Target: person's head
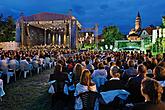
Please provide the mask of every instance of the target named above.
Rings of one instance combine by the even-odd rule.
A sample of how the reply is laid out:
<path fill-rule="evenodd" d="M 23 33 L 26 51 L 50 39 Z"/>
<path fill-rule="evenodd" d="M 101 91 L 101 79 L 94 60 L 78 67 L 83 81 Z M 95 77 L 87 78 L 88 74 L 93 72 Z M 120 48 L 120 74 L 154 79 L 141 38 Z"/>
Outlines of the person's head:
<path fill-rule="evenodd" d="M 129 60 L 128 63 L 129 68 L 130 67 L 134 67 L 135 65 L 135 64 L 133 60 Z"/>
<path fill-rule="evenodd" d="M 159 82 L 155 80 L 150 78 L 146 78 L 142 80 L 141 85 L 141 92 L 143 96 L 144 96 L 146 101 L 150 101 L 154 104 L 157 104 L 161 102 L 161 94 L 163 93 L 163 89 L 159 83 L 157 83 Z"/>
<path fill-rule="evenodd" d="M 77 74 L 82 73 L 83 67 L 80 63 L 77 63 L 74 67 L 73 71 Z"/>
<path fill-rule="evenodd" d="M 104 69 L 104 65 L 101 61 L 98 65 L 98 69 Z"/>
<path fill-rule="evenodd" d="M 93 83 L 91 83 L 91 74 L 89 70 L 88 69 L 84 69 L 86 70 L 83 70 L 80 78 L 80 84 L 88 86 L 88 88 L 89 90 L 89 86 Z"/>
<path fill-rule="evenodd" d="M 54 72 L 62 72 L 62 65 L 58 63 L 55 67 Z"/>
<path fill-rule="evenodd" d="M 110 72 L 110 75 L 114 78 L 120 78 L 120 70 L 118 66 L 113 66 Z"/>
<path fill-rule="evenodd" d="M 92 64 L 88 64 L 86 67 L 86 69 L 88 69 L 92 75 L 93 71 L 94 73 L 94 66 Z"/>
<path fill-rule="evenodd" d="M 165 61 L 165 53 L 163 53 L 163 61 Z"/>
<path fill-rule="evenodd" d="M 87 66 L 89 64 L 89 60 L 87 60 L 85 62 Z"/>
<path fill-rule="evenodd" d="M 157 65 L 162 67 L 165 68 L 165 61 L 162 61 Z"/>
<path fill-rule="evenodd" d="M 104 60 L 103 63 L 104 65 L 108 65 L 108 64 L 107 60 Z"/>
<path fill-rule="evenodd" d="M 138 74 L 144 76 L 147 74 L 147 67 L 145 65 L 141 64 L 139 65 L 138 66 L 137 71 L 138 69 Z"/>
<path fill-rule="evenodd" d="M 165 79 L 165 68 L 162 66 L 156 66 L 153 71 L 154 78 L 158 80 L 161 79 Z"/>
<path fill-rule="evenodd" d="M 151 64 L 152 63 L 157 65 L 158 63 L 157 59 L 153 57 L 151 60 Z"/>
<path fill-rule="evenodd" d="M 94 61 L 95 63 L 99 63 L 99 59 L 97 58 L 95 58 Z"/>

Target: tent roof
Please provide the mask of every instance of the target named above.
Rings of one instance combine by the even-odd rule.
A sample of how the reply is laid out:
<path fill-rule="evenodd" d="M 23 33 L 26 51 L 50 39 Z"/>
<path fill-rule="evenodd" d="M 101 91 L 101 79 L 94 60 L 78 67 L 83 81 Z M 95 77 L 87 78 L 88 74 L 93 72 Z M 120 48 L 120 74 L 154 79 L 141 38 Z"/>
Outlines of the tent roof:
<path fill-rule="evenodd" d="M 29 16 L 23 16 L 23 19 L 26 21 L 46 21 L 61 20 L 67 20 L 73 18 L 71 16 L 67 15 L 52 13 L 44 12 L 42 13 L 36 14 Z"/>

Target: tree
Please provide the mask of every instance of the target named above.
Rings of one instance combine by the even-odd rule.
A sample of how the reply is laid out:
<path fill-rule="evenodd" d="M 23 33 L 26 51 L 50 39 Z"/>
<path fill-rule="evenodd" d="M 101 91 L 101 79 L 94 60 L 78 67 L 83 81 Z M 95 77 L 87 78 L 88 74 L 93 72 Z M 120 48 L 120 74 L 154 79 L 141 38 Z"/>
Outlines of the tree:
<path fill-rule="evenodd" d="M 1 13 L 0 18 L 0 38 L 3 34 L 4 24 L 3 15 Z"/>
<path fill-rule="evenodd" d="M 116 26 L 108 26 L 110 27 L 105 27 L 103 30 L 103 35 L 105 44 L 109 46 L 112 45 L 114 45 L 114 43 L 116 40 L 120 40 L 125 36 L 121 34 L 123 33 L 120 32 L 118 27 Z"/>
<path fill-rule="evenodd" d="M 3 34 L 0 38 L 0 42 L 4 42 L 13 41 L 15 40 L 15 27 L 14 20 L 12 16 L 8 16 L 6 20 L 4 22 L 3 20 L 2 27 L 3 27 L 2 30 Z"/>

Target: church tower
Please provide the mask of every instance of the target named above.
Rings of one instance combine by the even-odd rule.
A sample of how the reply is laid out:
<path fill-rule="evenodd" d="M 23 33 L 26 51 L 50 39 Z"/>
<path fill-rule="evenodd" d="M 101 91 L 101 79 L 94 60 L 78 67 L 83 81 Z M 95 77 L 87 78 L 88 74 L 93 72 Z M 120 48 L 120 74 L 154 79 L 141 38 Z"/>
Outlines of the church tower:
<path fill-rule="evenodd" d="M 139 11 L 135 21 L 135 31 L 139 31 L 141 28 L 141 17 Z"/>

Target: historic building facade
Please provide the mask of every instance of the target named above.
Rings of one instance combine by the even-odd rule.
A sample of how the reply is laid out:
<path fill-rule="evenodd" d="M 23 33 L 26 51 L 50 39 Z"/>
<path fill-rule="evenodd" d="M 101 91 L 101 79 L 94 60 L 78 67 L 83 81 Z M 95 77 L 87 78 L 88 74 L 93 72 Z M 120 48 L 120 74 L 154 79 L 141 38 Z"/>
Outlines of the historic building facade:
<path fill-rule="evenodd" d="M 141 17 L 139 11 L 136 17 L 135 24 L 135 28 L 131 29 L 131 30 L 127 36 L 128 40 L 140 40 L 140 38 L 139 34 L 141 31 Z"/>

